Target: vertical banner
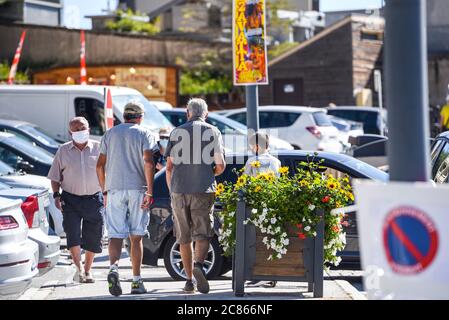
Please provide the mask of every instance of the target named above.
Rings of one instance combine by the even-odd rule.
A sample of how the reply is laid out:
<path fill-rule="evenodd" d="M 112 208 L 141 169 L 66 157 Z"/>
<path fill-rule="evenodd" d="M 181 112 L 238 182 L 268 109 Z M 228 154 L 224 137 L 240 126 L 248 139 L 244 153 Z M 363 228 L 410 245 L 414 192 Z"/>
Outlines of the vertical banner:
<path fill-rule="evenodd" d="M 84 30 L 81 30 L 80 39 L 81 44 L 80 57 L 80 84 L 85 85 L 87 84 L 86 78 L 87 76 L 86 64 L 85 55 L 85 35 Z"/>
<path fill-rule="evenodd" d="M 106 130 L 107 130 L 113 127 L 114 120 L 113 115 L 113 108 L 111 92 L 109 88 L 105 88 L 105 114 L 105 120 Z"/>
<path fill-rule="evenodd" d="M 266 10 L 265 4 L 265 0 L 233 0 L 233 73 L 234 85 L 249 85 L 268 84 L 267 59 L 265 14 Z"/>
<path fill-rule="evenodd" d="M 20 40 L 13 59 L 13 63 L 12 63 L 8 78 L 8 84 L 13 84 L 16 73 L 22 50 L 25 37 L 26 33 L 26 30 L 24 30 L 21 35 Z"/>

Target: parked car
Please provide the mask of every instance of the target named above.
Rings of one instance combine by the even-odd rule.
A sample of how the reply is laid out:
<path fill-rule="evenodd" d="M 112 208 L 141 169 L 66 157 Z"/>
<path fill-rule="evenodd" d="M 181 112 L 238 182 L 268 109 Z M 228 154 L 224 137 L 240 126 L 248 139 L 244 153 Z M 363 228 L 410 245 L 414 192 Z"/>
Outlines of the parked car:
<path fill-rule="evenodd" d="M 104 89 L 108 87 L 111 91 L 115 124 L 123 122 L 123 112 L 127 103 L 132 100 L 139 101 L 145 105 L 146 111 L 142 124 L 157 133 L 162 128 L 171 126 L 170 122 L 138 91 L 130 88 L 110 86 L 59 85 L 0 85 L 0 118 L 27 121 L 34 123 L 48 132 L 54 138 L 64 142 L 70 140 L 68 123 L 70 119 L 76 116 L 84 116 L 89 122 L 91 138 L 99 140 L 105 131 L 104 110 Z"/>
<path fill-rule="evenodd" d="M 349 120 L 363 123 L 364 134 L 374 134 L 387 135 L 388 131 L 387 126 L 387 112 L 384 108 L 382 112 L 380 108 L 374 107 L 346 106 L 339 106 L 335 107 L 326 107 L 328 115 L 330 115 Z M 383 124 L 384 132 L 381 132 L 381 124 Z"/>
<path fill-rule="evenodd" d="M 433 181 L 438 184 L 445 184 L 449 183 L 449 132 L 447 131 L 438 135 L 435 139 L 432 145 L 431 150 L 431 176 Z"/>
<path fill-rule="evenodd" d="M 164 259 L 165 268 L 173 279 L 182 280 L 185 276 L 178 245 L 173 235 L 173 227 L 172 212 L 169 192 L 166 183 L 165 168 L 156 174 L 154 182 L 154 197 L 155 201 L 150 211 L 151 216 L 148 228 L 149 236 L 143 240 L 144 247 L 143 260 L 144 264 L 156 266 L 159 258 Z M 291 172 L 295 171 L 302 161 L 324 161 L 322 164 L 327 172 L 331 173 L 336 177 L 346 174 L 352 178 L 369 179 L 384 182 L 388 180 L 388 174 L 356 159 L 343 154 L 320 152 L 314 157 L 308 152 L 300 150 L 279 151 L 278 156 L 283 166 L 288 166 Z M 231 269 L 231 259 L 226 257 L 222 256 L 222 250 L 218 241 L 218 231 L 220 223 L 216 215 L 214 226 L 216 235 L 211 242 L 208 255 L 205 261 L 205 270 L 208 277 L 213 278 L 225 273 Z M 342 254 L 343 262 L 359 262 L 358 240 L 355 212 L 348 212 L 349 217 L 346 229 L 347 237 L 347 245 Z M 227 156 L 227 166 L 225 172 L 216 178 L 218 182 L 226 181 L 235 183 L 237 178 L 234 170 L 242 168 L 247 159 L 244 155 L 235 154 Z M 222 208 L 220 203 L 216 203 L 214 211 L 218 212 Z"/>
<path fill-rule="evenodd" d="M 13 134 L 20 138 L 42 148 L 51 153 L 54 154 L 56 153 L 59 147 L 59 143 L 47 134 L 40 128 L 36 125 L 27 122 L 21 121 L 0 119 L 0 132 L 4 132 Z"/>
<path fill-rule="evenodd" d="M 0 161 L 0 182 L 8 185 L 14 188 L 24 188 L 47 189 L 51 195 L 52 192 L 51 181 L 45 177 L 29 174 L 22 172 L 18 172 L 4 162 Z M 61 237 L 66 235 L 65 234 L 62 223 L 63 219 L 62 213 L 55 205 L 53 197 L 49 197 L 50 203 L 49 213 L 50 211 L 49 220 L 50 229 L 49 233 L 57 235 Z"/>
<path fill-rule="evenodd" d="M 11 199 L 18 199 L 22 200 L 21 209 L 29 227 L 28 238 L 37 243 L 39 248 L 39 257 L 38 264 L 39 274 L 41 275 L 52 269 L 58 262 L 60 255 L 60 238 L 57 236 L 48 236 L 49 226 L 47 218 L 49 207 L 49 192 L 45 189 L 19 188 L 12 188 L 6 184 L 0 183 L 0 197 Z"/>
<path fill-rule="evenodd" d="M 28 288 L 32 280 L 38 273 L 38 269 L 39 249 L 37 244 L 28 238 L 28 225 L 20 208 L 22 202 L 19 200 L 13 200 L 0 197 L 0 298 L 19 294 Z"/>
<path fill-rule="evenodd" d="M 163 101 L 158 101 L 152 100 L 151 103 L 153 105 L 159 110 L 163 110 L 172 109 L 173 107 L 170 103 Z"/>
<path fill-rule="evenodd" d="M 224 143 L 226 149 L 232 152 L 247 152 L 248 149 L 247 144 L 247 127 L 229 118 L 213 113 L 209 113 L 206 122 L 215 126 L 218 128 L 222 135 Z M 187 121 L 186 114 L 186 109 L 180 108 L 175 108 L 168 110 L 161 110 L 162 114 L 176 127 L 182 125 Z M 286 141 L 273 137 L 270 140 L 270 150 L 293 150 L 293 146 Z"/>
<path fill-rule="evenodd" d="M 53 159 L 53 155 L 45 150 L 19 138 L 13 134 L 0 132 L 0 160 L 17 170 L 21 170 L 27 173 L 45 176 L 47 175 L 52 164 Z"/>
<path fill-rule="evenodd" d="M 350 148 L 349 137 L 354 137 L 359 136 L 364 134 L 363 128 L 363 124 L 358 122 L 352 121 L 345 119 L 333 116 L 328 116 L 333 126 L 337 128 L 339 132 L 338 136 L 339 140 L 344 146 L 346 148 Z"/>
<path fill-rule="evenodd" d="M 326 110 L 317 108 L 293 106 L 261 106 L 259 110 L 259 116 L 260 128 L 267 132 L 271 135 L 287 141 L 295 147 L 295 149 L 312 150 L 336 152 L 341 152 L 343 148 L 338 139 L 338 129 L 333 126 L 326 114 Z M 246 108 L 232 110 L 225 114 L 226 117 L 246 125 Z"/>

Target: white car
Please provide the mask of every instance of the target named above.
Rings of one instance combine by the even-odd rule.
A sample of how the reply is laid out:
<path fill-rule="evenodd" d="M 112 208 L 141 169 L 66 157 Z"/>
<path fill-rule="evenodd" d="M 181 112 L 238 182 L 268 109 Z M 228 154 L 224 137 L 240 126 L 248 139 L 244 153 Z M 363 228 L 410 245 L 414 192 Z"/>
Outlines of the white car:
<path fill-rule="evenodd" d="M 247 127 L 233 120 L 212 112 L 208 114 L 206 121 L 210 124 L 216 126 L 221 133 L 226 151 L 232 152 L 243 153 L 247 152 Z M 178 126 L 184 124 L 186 121 L 186 109 L 180 108 L 173 108 L 175 109 L 161 111 L 174 126 Z M 270 140 L 270 148 L 272 151 L 281 150 L 292 150 L 294 149 L 292 145 L 286 141 L 273 137 Z"/>
<path fill-rule="evenodd" d="M 333 116 L 327 115 L 332 123 L 339 131 L 339 141 L 343 144 L 345 148 L 350 148 L 351 146 L 349 142 L 349 137 L 356 137 L 364 134 L 363 123 L 356 122 Z"/>
<path fill-rule="evenodd" d="M 45 177 L 36 175 L 20 173 L 16 172 L 12 167 L 1 161 L 0 162 L 0 182 L 8 185 L 14 188 L 26 188 L 47 189 L 50 194 L 52 194 L 51 181 Z M 49 223 L 52 230 L 57 235 L 61 237 L 66 235 L 65 234 L 62 223 L 63 221 L 63 216 L 61 211 L 56 208 L 54 200 L 52 196 L 48 197 L 50 202 L 49 207 Z"/>
<path fill-rule="evenodd" d="M 0 197 L 0 298 L 6 296 L 19 294 L 29 287 L 31 281 L 38 273 L 38 267 L 39 249 L 37 244 L 28 238 L 29 227 L 20 208 L 21 200 L 11 200 Z"/>
<path fill-rule="evenodd" d="M 295 106 L 261 106 L 259 109 L 259 123 L 261 131 L 265 131 L 272 136 L 285 140 L 291 144 L 297 149 L 337 152 L 338 153 L 342 151 L 343 147 L 338 138 L 338 129 L 334 127 L 327 116 L 325 109 Z M 246 108 L 242 108 L 228 111 L 224 116 L 246 125 Z"/>

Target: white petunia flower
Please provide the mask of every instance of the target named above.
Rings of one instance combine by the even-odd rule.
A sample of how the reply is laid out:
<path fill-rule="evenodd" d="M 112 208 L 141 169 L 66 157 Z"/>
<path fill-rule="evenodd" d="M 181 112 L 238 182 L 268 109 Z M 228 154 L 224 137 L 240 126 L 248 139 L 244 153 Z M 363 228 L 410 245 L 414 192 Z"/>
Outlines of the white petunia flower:
<path fill-rule="evenodd" d="M 258 212 L 257 209 L 254 208 L 250 211 L 254 214 L 256 214 Z"/>
<path fill-rule="evenodd" d="M 270 222 L 273 224 L 275 224 L 277 220 L 274 216 L 273 218 L 271 218 Z"/>
<path fill-rule="evenodd" d="M 268 243 L 268 238 L 266 237 L 265 236 L 262 240 L 263 243 L 266 244 Z"/>
<path fill-rule="evenodd" d="M 267 233 L 267 229 L 266 228 L 262 228 L 260 229 L 262 233 Z"/>
<path fill-rule="evenodd" d="M 311 227 L 310 226 L 306 226 L 305 228 L 304 226 L 304 231 L 308 232 L 309 230 L 310 232 Z"/>
<path fill-rule="evenodd" d="M 287 246 L 288 244 L 289 246 L 289 239 L 288 238 L 283 240 L 283 244 Z"/>
<path fill-rule="evenodd" d="M 317 233 L 315 232 L 313 232 L 313 236 L 316 237 L 317 235 Z"/>
<path fill-rule="evenodd" d="M 308 206 L 309 211 L 310 210 L 313 211 L 315 209 L 315 205 L 311 204 Z"/>
<path fill-rule="evenodd" d="M 275 233 L 279 233 L 281 230 L 279 226 L 275 228 Z"/>
<path fill-rule="evenodd" d="M 235 215 L 235 212 L 229 212 L 229 216 L 232 217 Z"/>
<path fill-rule="evenodd" d="M 279 259 L 283 258 L 282 257 L 282 256 L 279 252 L 277 255 L 278 260 Z"/>

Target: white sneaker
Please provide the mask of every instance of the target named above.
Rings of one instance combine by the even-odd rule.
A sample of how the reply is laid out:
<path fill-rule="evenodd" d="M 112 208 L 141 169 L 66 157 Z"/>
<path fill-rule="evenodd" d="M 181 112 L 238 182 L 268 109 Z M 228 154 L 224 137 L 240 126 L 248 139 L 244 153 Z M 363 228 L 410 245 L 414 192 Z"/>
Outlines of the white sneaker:
<path fill-rule="evenodd" d="M 84 282 L 87 283 L 94 283 L 95 281 L 94 276 L 93 278 L 92 272 L 85 272 L 83 276 L 84 276 Z"/>
<path fill-rule="evenodd" d="M 84 276 L 82 272 L 81 271 L 77 269 L 74 275 L 73 280 L 73 281 L 78 283 L 82 283 L 86 280 L 84 280 Z"/>

